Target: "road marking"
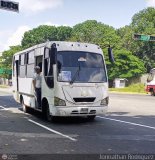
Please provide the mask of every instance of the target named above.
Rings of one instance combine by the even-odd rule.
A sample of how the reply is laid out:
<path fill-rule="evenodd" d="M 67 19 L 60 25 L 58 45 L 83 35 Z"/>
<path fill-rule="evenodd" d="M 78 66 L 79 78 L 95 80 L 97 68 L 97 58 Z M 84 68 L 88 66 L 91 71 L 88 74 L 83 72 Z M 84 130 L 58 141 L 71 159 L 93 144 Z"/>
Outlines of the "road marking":
<path fill-rule="evenodd" d="M 30 119 L 28 119 L 28 121 L 33 123 L 49 131 L 64 137 L 69 139 L 73 141 L 77 141 L 77 140 L 67 135 L 61 133 L 57 131 L 43 125 Z"/>
<path fill-rule="evenodd" d="M 5 109 L 3 106 L 0 106 L 0 108 Z"/>
<path fill-rule="evenodd" d="M 143 127 L 151 129 L 154 129 L 155 131 L 155 127 L 150 126 L 146 125 L 144 125 L 136 123 L 125 121 L 120 120 L 116 119 L 109 118 L 105 117 L 97 116 L 98 118 L 105 119 L 118 122 L 123 123 L 124 123 L 137 126 Z"/>
<path fill-rule="evenodd" d="M 0 106 L 0 108 L 3 108 L 0 110 L 7 110 L 9 109 L 2 106 Z"/>

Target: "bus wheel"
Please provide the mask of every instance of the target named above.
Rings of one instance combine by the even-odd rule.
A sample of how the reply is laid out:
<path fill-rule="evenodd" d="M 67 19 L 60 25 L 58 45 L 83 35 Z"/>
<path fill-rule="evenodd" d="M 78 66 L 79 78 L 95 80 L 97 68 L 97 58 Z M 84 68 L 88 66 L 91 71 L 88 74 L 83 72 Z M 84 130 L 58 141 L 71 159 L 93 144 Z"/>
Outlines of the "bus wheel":
<path fill-rule="evenodd" d="M 93 116 L 87 116 L 87 119 L 91 121 L 95 119 L 96 115 L 91 115 Z"/>
<path fill-rule="evenodd" d="M 150 92 L 151 94 L 151 96 L 155 96 L 155 92 L 153 88 Z"/>
<path fill-rule="evenodd" d="M 51 122 L 53 118 L 52 117 L 50 114 L 49 105 L 47 103 L 44 111 L 45 119 L 49 122 Z"/>
<path fill-rule="evenodd" d="M 23 111 L 24 113 L 28 113 L 28 107 L 24 104 L 24 100 L 22 100 L 22 105 Z"/>

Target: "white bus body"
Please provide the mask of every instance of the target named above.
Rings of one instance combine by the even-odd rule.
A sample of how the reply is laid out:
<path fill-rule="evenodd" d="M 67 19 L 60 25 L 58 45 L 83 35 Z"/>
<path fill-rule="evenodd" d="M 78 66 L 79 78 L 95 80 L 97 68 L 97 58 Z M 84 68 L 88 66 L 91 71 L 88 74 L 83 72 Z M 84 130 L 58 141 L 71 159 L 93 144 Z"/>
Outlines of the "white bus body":
<path fill-rule="evenodd" d="M 101 49 L 98 45 L 91 44 L 72 42 L 59 42 L 49 42 L 42 44 L 37 45 L 20 52 L 16 53 L 13 58 L 13 70 L 12 77 L 13 89 L 13 93 L 14 97 L 17 102 L 22 103 L 24 111 L 27 112 L 27 109 L 30 107 L 36 110 L 42 111 L 48 119 L 55 116 L 86 116 L 91 119 L 94 119 L 96 115 L 101 115 L 105 114 L 107 110 L 109 97 L 108 92 L 108 85 L 107 72 L 104 57 Z M 34 71 L 34 67 L 38 65 L 42 68 L 42 72 L 41 97 L 42 105 L 41 109 L 37 107 L 36 98 L 34 93 L 34 89 L 32 83 Z"/>

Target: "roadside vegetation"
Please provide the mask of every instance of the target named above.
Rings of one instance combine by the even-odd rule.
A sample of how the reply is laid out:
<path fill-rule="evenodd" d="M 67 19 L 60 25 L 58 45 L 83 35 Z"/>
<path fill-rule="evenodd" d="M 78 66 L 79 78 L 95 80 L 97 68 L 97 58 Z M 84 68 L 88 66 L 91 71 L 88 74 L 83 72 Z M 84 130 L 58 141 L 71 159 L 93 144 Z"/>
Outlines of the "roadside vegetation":
<path fill-rule="evenodd" d="M 145 93 L 146 94 L 145 88 L 144 84 L 139 83 L 137 84 L 133 84 L 127 87 L 123 88 L 109 88 L 110 91 L 121 92 L 125 92 L 138 93 Z"/>
<path fill-rule="evenodd" d="M 0 85 L 0 88 L 9 88 L 9 86 L 7 85 Z"/>

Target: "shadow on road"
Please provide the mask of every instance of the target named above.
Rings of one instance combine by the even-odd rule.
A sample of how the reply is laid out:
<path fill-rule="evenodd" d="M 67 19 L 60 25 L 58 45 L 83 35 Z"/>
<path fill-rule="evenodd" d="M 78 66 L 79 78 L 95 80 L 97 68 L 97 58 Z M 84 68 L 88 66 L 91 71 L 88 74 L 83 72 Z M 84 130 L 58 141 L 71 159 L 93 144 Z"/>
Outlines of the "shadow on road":
<path fill-rule="evenodd" d="M 19 105 L 17 102 L 16 103 L 12 95 L 3 95 L 5 96 L 0 96 L 0 106 L 2 106 L 6 108 L 12 108 L 12 107 L 16 108 L 20 107 L 20 103 Z"/>

